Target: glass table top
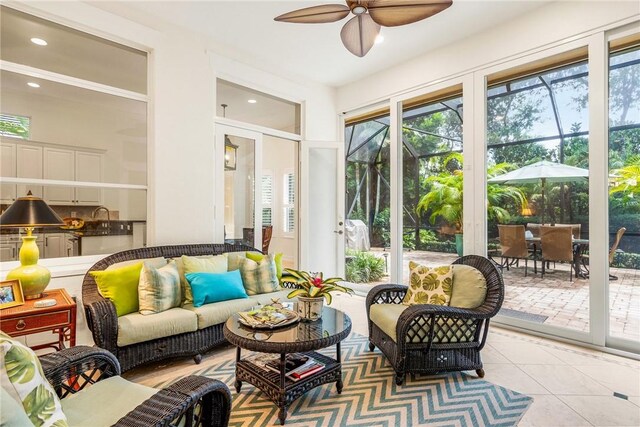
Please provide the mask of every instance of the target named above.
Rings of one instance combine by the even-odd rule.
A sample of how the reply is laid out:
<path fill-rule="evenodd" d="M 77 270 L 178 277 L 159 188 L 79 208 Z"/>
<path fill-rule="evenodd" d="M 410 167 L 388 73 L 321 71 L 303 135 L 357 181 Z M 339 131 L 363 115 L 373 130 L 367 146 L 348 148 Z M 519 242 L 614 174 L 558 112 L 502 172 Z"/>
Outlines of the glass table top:
<path fill-rule="evenodd" d="M 351 329 L 351 320 L 348 315 L 340 311 L 324 305 L 321 319 L 311 322 L 300 320 L 298 323 L 280 328 L 268 329 L 254 329 L 240 324 L 238 320 L 239 315 L 235 314 L 228 319 L 226 326 L 233 334 L 247 340 L 251 340 L 273 344 L 283 343 L 284 344 L 304 343 L 312 341 L 320 340 L 345 333 Z M 284 307 L 296 311 L 295 303 L 291 302 L 283 302 Z"/>

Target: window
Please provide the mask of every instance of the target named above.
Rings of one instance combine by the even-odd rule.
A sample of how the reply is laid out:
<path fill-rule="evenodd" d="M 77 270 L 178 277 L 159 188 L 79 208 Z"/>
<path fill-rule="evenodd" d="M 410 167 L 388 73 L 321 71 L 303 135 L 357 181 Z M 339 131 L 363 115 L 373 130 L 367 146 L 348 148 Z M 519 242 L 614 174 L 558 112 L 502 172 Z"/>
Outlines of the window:
<path fill-rule="evenodd" d="M 6 209 L 16 198 L 29 192 L 44 199 L 59 216 L 77 224 L 76 217 L 84 221 L 78 237 L 65 230 L 35 229 L 41 258 L 53 258 L 107 254 L 145 245 L 147 210 L 147 140 L 146 53 L 1 6 L 2 14 L 0 64 L 0 95 L 2 102 L 0 125 L 2 167 L 0 171 L 0 210 Z M 32 37 L 32 28 L 39 28 L 44 37 L 53 42 L 45 48 L 23 43 Z M 4 262 L 17 260 L 17 249 L 13 243 L 0 242 Z M 103 61 L 120 64 L 117 71 L 106 73 Z M 7 62 L 21 65 L 10 70 L 5 66 Z M 54 57 L 62 60 L 49 61 Z M 129 93 L 121 89 L 138 92 Z"/>
<path fill-rule="evenodd" d="M 272 221 L 273 211 L 273 178 L 270 172 L 263 171 L 262 182 L 262 225 L 265 226 L 269 225 L 273 225 L 273 219 Z"/>
<path fill-rule="evenodd" d="M 0 135 L 2 136 L 25 139 L 29 139 L 30 135 L 30 118 L 22 116 L 0 113 Z"/>
<path fill-rule="evenodd" d="M 284 174 L 284 192 L 283 203 L 284 207 L 283 226 L 284 233 L 293 233 L 295 230 L 295 177 L 294 173 L 290 172 Z"/>

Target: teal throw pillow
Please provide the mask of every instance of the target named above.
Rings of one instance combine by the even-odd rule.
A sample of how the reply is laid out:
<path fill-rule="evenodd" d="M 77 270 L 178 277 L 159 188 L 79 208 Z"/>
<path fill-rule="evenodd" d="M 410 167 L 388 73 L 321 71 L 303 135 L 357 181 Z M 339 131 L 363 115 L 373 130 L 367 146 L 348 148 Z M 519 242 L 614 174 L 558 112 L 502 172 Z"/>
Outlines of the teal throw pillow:
<path fill-rule="evenodd" d="M 194 307 L 199 307 L 205 304 L 243 298 L 249 298 L 245 290 L 239 270 L 235 270 L 227 273 L 187 273 L 186 277 L 192 290 Z"/>

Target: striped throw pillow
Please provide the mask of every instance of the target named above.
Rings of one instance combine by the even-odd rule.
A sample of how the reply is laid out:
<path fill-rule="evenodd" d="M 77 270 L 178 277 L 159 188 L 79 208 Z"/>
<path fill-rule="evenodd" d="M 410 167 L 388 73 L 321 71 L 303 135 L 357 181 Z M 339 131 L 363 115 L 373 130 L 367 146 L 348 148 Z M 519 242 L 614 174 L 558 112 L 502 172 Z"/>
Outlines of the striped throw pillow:
<path fill-rule="evenodd" d="M 248 258 L 243 259 L 240 267 L 240 271 L 244 287 L 248 295 L 253 295 L 274 292 L 280 290 L 275 263 L 273 256 L 269 255 L 257 262 Z"/>
<path fill-rule="evenodd" d="M 180 279 L 176 262 L 173 260 L 161 268 L 156 268 L 146 263 L 143 266 L 138 287 L 139 307 L 139 312 L 144 315 L 158 313 L 176 307 L 180 306 L 182 298 L 181 290 Z"/>

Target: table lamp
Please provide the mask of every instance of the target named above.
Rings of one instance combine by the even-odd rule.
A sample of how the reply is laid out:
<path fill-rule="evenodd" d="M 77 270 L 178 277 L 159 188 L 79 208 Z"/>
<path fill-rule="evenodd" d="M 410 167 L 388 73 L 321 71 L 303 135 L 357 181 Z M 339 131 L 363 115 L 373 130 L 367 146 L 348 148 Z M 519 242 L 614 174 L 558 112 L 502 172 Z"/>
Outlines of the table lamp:
<path fill-rule="evenodd" d="M 39 251 L 36 241 L 36 236 L 32 235 L 34 227 L 52 226 L 64 224 L 60 217 L 40 198 L 36 197 L 29 191 L 27 196 L 18 198 L 0 217 L 0 227 L 25 227 L 26 233 L 22 238 L 23 242 L 19 254 L 20 266 L 10 271 L 7 276 L 7 280 L 20 280 L 22 286 L 25 299 L 36 299 L 41 297 L 50 280 L 50 273 L 48 269 L 37 264 L 39 259 Z"/>

